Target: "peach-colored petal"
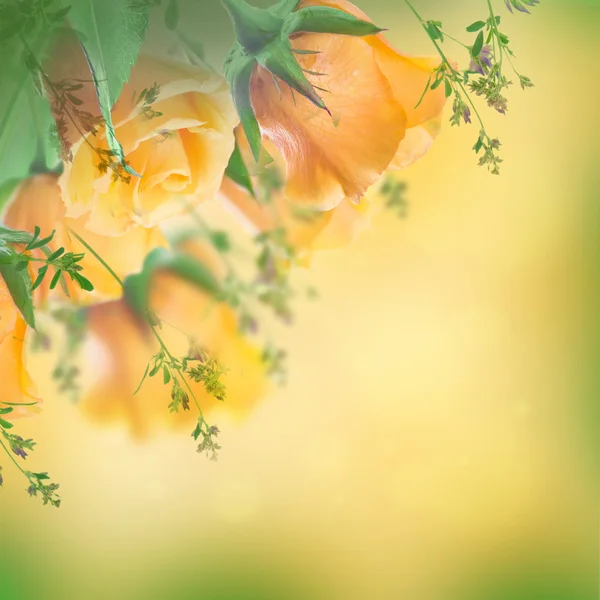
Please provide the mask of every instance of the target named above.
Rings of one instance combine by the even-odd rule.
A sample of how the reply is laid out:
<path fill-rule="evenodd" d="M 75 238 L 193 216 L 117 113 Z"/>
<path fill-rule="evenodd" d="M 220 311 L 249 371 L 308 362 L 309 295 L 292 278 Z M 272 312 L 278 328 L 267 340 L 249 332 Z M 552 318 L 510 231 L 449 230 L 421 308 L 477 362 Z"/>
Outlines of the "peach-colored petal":
<path fill-rule="evenodd" d="M 37 411 L 42 402 L 26 368 L 24 350 L 24 340 L 28 328 L 13 302 L 4 280 L 0 277 L 0 376 L 2 401 L 17 404 L 37 403 L 34 407 L 14 407 L 13 412 L 3 418 L 13 418 L 27 415 Z"/>
<path fill-rule="evenodd" d="M 392 87 L 395 95 L 405 110 L 407 133 L 395 162 L 396 167 L 402 163 L 403 169 L 426 152 L 425 136 L 422 131 L 410 134 L 411 129 L 432 121 L 440 116 L 446 101 L 443 86 L 428 91 L 423 95 L 433 72 L 440 64 L 440 58 L 428 56 L 408 56 L 395 49 L 382 34 L 368 36 L 363 39 L 373 48 L 375 60 Z M 363 20 L 372 21 L 366 14 L 347 0 L 302 0 L 301 7 L 318 5 L 336 8 Z M 436 133 L 430 137 L 431 141 L 435 138 Z M 425 133 L 432 133 L 431 127 Z"/>
<path fill-rule="evenodd" d="M 417 126 L 407 129 L 406 135 L 400 144 L 398 151 L 394 159 L 390 165 L 389 170 L 403 169 L 407 167 L 424 156 L 432 145 L 440 131 L 442 115 L 441 114 L 429 121 Z"/>
<path fill-rule="evenodd" d="M 192 425 L 198 419 L 198 411 L 190 397 L 190 411 L 169 412 L 170 388 L 163 383 L 162 375 L 146 379 L 138 393 L 134 395 L 149 362 L 160 348 L 147 328 L 143 326 L 123 301 L 93 306 L 88 313 L 89 330 L 99 352 L 96 356 L 100 371 L 96 382 L 81 402 L 82 409 L 94 420 L 106 424 L 125 422 L 133 436 L 144 437 L 162 427 L 178 428 Z M 206 329 L 210 338 L 197 341 L 221 361 L 227 371 L 220 378 L 228 392 L 226 398 L 222 403 L 207 393 L 202 383 L 189 382 L 193 392 L 206 416 L 216 408 L 238 417 L 244 416 L 265 392 L 267 388 L 260 352 L 238 333 L 234 313 L 223 307 L 217 307 L 213 313 L 202 318 L 217 321 Z M 202 317 L 195 310 L 184 314 L 190 307 L 184 302 L 180 304 L 178 296 L 172 299 L 177 305 L 177 311 L 194 332 L 198 332 L 203 328 L 195 321 Z M 177 356 L 184 356 L 188 350 L 185 345 L 172 343 L 168 340 L 169 349 Z M 165 325 L 160 334 L 169 338 L 169 325 Z"/>
<path fill-rule="evenodd" d="M 70 296 L 75 301 L 83 303 L 97 302 L 101 298 L 117 298 L 121 296 L 121 287 L 106 270 L 67 230 L 71 230 L 80 235 L 95 251 L 99 253 L 121 278 L 139 270 L 148 252 L 154 248 L 167 245 L 167 241 L 158 227 L 149 228 L 131 227 L 125 235 L 117 237 L 102 236 L 86 229 L 87 214 L 75 219 L 66 218 L 57 176 L 52 174 L 41 174 L 26 180 L 16 191 L 3 219 L 4 223 L 13 228 L 33 232 L 35 225 L 41 228 L 41 236 L 47 236 L 55 229 L 55 235 L 50 245 L 54 250 L 63 247 L 68 251 L 86 254 L 80 264 L 83 269 L 82 273 L 92 282 L 95 288 L 94 293 L 81 292 L 79 286 L 67 280 Z M 49 295 L 48 281 L 39 290 L 40 302 Z M 93 214 L 98 215 L 102 204 L 98 204 Z M 62 290 L 56 288 L 56 295 L 64 296 Z M 36 256 L 42 256 L 41 251 L 37 251 Z"/>
<path fill-rule="evenodd" d="M 225 79 L 206 68 L 145 56 L 140 56 L 112 111 L 115 133 L 123 148 L 127 163 L 141 175 L 141 179 L 133 176 L 127 181 L 115 176 L 113 169 L 100 170 L 101 152 L 108 150 L 105 129 L 100 121 L 95 135 L 86 133 L 80 122 L 72 123 L 73 109 L 63 116 L 66 121 L 66 138 L 72 146 L 73 162 L 67 162 L 60 180 L 68 218 L 87 217 L 83 225 L 89 230 L 102 235 L 122 235 L 136 225 L 151 227 L 166 219 L 185 211 L 188 203 L 196 204 L 212 197 L 217 193 L 234 144 L 233 130 L 239 121 Z M 81 102 L 77 110 L 88 112 L 93 118 L 101 117 L 84 55 L 75 40 L 67 34 L 56 44 L 47 71 L 55 82 L 76 78 L 89 82 L 73 93 Z M 142 92 L 158 85 L 158 97 L 149 107 L 138 101 Z"/>
<path fill-rule="evenodd" d="M 404 135 L 405 117 L 403 108 L 395 98 L 391 87 L 374 60 L 372 48 L 362 39 L 345 36 L 311 34 L 299 36 L 292 41 L 294 48 L 321 52 L 315 55 L 297 55 L 300 64 L 306 70 L 325 74 L 321 76 L 308 75 L 314 84 L 330 91 L 322 94 L 334 118 L 297 94 L 293 95 L 289 87 L 280 82 L 281 96 L 270 74 L 260 67 L 256 70 L 251 85 L 252 101 L 264 136 L 274 143 L 285 159 L 287 170 L 285 194 L 289 200 L 327 210 L 339 204 L 344 197 L 360 198 L 369 186 L 375 182 L 391 162 Z"/>

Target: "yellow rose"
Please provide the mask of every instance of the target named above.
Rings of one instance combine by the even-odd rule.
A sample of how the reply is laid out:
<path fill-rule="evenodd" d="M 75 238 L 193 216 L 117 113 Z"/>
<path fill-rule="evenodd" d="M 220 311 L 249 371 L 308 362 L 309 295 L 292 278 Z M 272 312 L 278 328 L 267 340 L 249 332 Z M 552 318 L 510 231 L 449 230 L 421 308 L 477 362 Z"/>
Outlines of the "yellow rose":
<path fill-rule="evenodd" d="M 17 404 L 23 404 L 38 403 L 32 406 L 13 407 L 13 412 L 2 418 L 12 418 L 26 415 L 32 411 L 36 412 L 41 403 L 34 385 L 26 368 L 24 348 L 24 341 L 28 328 L 16 306 L 2 277 L 0 277 L 0 361 L 1 401 Z"/>
<path fill-rule="evenodd" d="M 73 96 L 76 102 L 66 110 L 54 110 L 65 150 L 72 155 L 72 161 L 67 161 L 60 182 L 69 218 L 83 218 L 86 229 L 103 235 L 121 235 L 137 224 L 149 227 L 185 211 L 187 203 L 196 204 L 211 198 L 217 193 L 234 145 L 233 130 L 238 121 L 226 82 L 223 78 L 206 68 L 141 55 L 111 112 L 117 138 L 122 144 L 127 163 L 142 177 L 115 177 L 114 171 L 101 165 L 103 156 L 98 153 L 108 151 L 104 125 L 98 121 L 100 114 L 93 85 L 82 81 L 90 81 L 90 73 L 80 47 L 63 41 L 54 51 L 48 70 L 56 89 L 68 89 L 67 103 Z M 87 132 L 95 127 L 96 135 Z"/>
<path fill-rule="evenodd" d="M 98 366 L 98 377 L 80 403 L 82 410 L 95 421 L 102 423 L 125 422 L 133 436 L 144 437 L 162 426 L 178 428 L 191 425 L 198 419 L 198 412 L 190 397 L 190 410 L 169 414 L 170 387 L 163 384 L 162 372 L 153 378 L 147 378 L 138 393 L 134 395 L 149 362 L 160 348 L 149 327 L 136 316 L 125 302 L 121 301 L 92 306 L 87 314 L 91 348 L 95 353 L 92 359 Z M 190 339 L 219 360 L 226 372 L 219 378 L 225 385 L 227 396 L 222 402 L 207 393 L 202 383 L 189 382 L 205 415 L 218 407 L 239 418 L 249 412 L 268 387 L 260 351 L 239 332 L 236 316 L 228 305 L 217 301 L 199 288 L 187 283 L 168 271 L 155 273 L 151 287 L 149 306 L 164 322 L 160 332 L 172 354 L 179 358 L 187 356 L 190 349 Z M 220 279 L 225 275 L 222 261 L 215 249 L 205 241 L 193 241 L 180 248 L 200 260 Z"/>
<path fill-rule="evenodd" d="M 251 99 L 263 136 L 274 144 L 284 157 L 287 167 L 285 195 L 291 201 L 327 210 L 337 206 L 345 197 L 357 202 L 388 168 L 404 168 L 422 156 L 431 145 L 439 130 L 440 115 L 445 103 L 444 91 L 441 87 L 426 93 L 419 107 L 415 109 L 433 71 L 439 64 L 439 60 L 427 57 L 408 57 L 395 50 L 381 34 L 362 38 L 342 35 L 299 33 L 291 39 L 292 48 L 300 53 L 295 56 L 311 84 L 328 91 L 323 98 L 332 115 L 317 107 L 282 83 L 278 84 L 267 70 L 258 66 L 253 75 L 250 86 Z M 298 8 L 325 6 L 342 10 L 364 20 L 370 19 L 347 0 L 302 0 Z"/>
<path fill-rule="evenodd" d="M 111 267 L 122 278 L 140 269 L 147 253 L 155 247 L 168 245 L 159 227 L 147 228 L 135 226 L 119 237 L 109 237 L 90 232 L 85 227 L 85 216 L 74 219 L 67 218 L 58 183 L 58 176 L 53 174 L 40 174 L 25 180 L 17 189 L 2 220 L 6 225 L 14 229 L 33 232 L 35 225 L 41 229 L 41 237 L 45 237 L 56 231 L 55 235 L 50 245 L 53 249 L 64 247 L 67 252 L 86 253 L 80 264 L 83 268 L 83 275 L 94 284 L 94 293 L 81 292 L 78 285 L 66 278 L 72 300 L 87 303 L 121 296 L 121 287 L 92 254 L 83 247 L 77 239 L 67 233 L 70 229 L 81 236 Z M 39 293 L 40 301 L 49 294 L 48 288 L 51 276 L 48 276 Z M 39 257 L 43 256 L 41 249 L 33 252 Z M 56 294 L 62 294 L 61 288 L 56 288 Z"/>

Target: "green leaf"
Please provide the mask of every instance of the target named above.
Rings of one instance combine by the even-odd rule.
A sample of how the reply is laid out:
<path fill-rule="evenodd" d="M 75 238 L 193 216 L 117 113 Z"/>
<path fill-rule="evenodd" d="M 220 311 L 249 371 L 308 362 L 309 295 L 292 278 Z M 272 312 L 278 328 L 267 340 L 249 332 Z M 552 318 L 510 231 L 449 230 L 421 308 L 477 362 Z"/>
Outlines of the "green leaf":
<path fill-rule="evenodd" d="M 11 429 L 13 426 L 13 424 L 1 418 L 0 419 L 0 427 L 1 427 L 5 429 Z"/>
<path fill-rule="evenodd" d="M 29 244 L 32 239 L 32 234 L 29 232 L 21 231 L 12 229 L 3 225 L 0 225 L 0 242 L 6 243 L 23 244 Z"/>
<path fill-rule="evenodd" d="M 71 278 L 76 281 L 83 290 L 90 292 L 94 290 L 94 286 L 91 281 L 76 271 L 71 274 Z"/>
<path fill-rule="evenodd" d="M 485 22 L 483 21 L 477 21 L 469 25 L 466 29 L 466 31 L 471 33 L 474 32 L 478 31 L 484 27 L 485 27 Z"/>
<path fill-rule="evenodd" d="M 480 53 L 483 47 L 484 41 L 484 36 L 483 31 L 480 31 L 473 46 L 471 50 L 471 54 L 474 58 L 479 56 Z"/>
<path fill-rule="evenodd" d="M 47 258 L 48 262 L 50 262 L 54 260 L 59 257 L 65 252 L 64 247 L 60 248 L 54 252 Z"/>
<path fill-rule="evenodd" d="M 173 31 L 177 28 L 179 20 L 179 9 L 178 0 L 170 0 L 169 4 L 165 12 L 165 24 L 169 30 Z"/>
<path fill-rule="evenodd" d="M 452 94 L 452 87 L 448 79 L 446 79 L 444 80 L 445 88 L 445 97 L 447 98 L 451 96 Z"/>
<path fill-rule="evenodd" d="M 39 287 L 43 281 L 48 269 L 48 265 L 45 265 L 38 270 L 38 273 L 36 278 L 32 286 L 32 291 L 33 291 Z"/>
<path fill-rule="evenodd" d="M 0 171 L 0 186 L 14 179 L 23 179 L 28 176 L 30 167 L 35 157 L 37 149 L 37 132 L 31 117 L 31 111 L 29 97 L 35 93 L 27 68 L 22 64 L 17 68 L 7 59 L 4 48 L 2 52 L 3 57 L 0 63 L 0 88 L 2 92 L 0 96 L 0 163 L 3 167 Z M 21 56 L 21 51 L 11 47 L 10 52 L 14 52 Z"/>
<path fill-rule="evenodd" d="M 362 37 L 379 33 L 383 30 L 371 22 L 362 20 L 342 10 L 325 6 L 314 6 L 305 8 L 292 13 L 285 19 L 284 32 L 288 36 L 298 33 L 324 33 Z"/>
<path fill-rule="evenodd" d="M 235 183 L 247 191 L 251 196 L 255 198 L 255 194 L 250 176 L 239 147 L 236 141 L 236 144 L 225 172 L 225 175 Z"/>
<path fill-rule="evenodd" d="M 433 90 L 437 89 L 437 87 L 439 87 L 444 79 L 445 78 L 441 77 L 438 79 L 432 84 L 430 89 Z"/>
<path fill-rule="evenodd" d="M 148 302 L 150 287 L 154 274 L 160 270 L 166 270 L 203 289 L 215 297 L 219 297 L 221 292 L 219 282 L 215 277 L 201 262 L 186 254 L 170 252 L 164 248 L 157 248 L 150 252 L 146 258 L 141 272 L 127 277 L 124 282 L 124 297 L 136 314 L 143 319 L 147 321 L 149 308 Z"/>
<path fill-rule="evenodd" d="M 50 286 L 50 290 L 54 289 L 58 283 L 62 273 L 60 269 L 55 272 L 55 273 L 51 281 Z"/>
<path fill-rule="evenodd" d="M 426 27 L 428 35 L 429 35 L 432 40 L 442 39 L 442 34 L 438 27 L 432 22 L 429 22 Z"/>
<path fill-rule="evenodd" d="M 131 0 L 64 0 L 70 4 L 69 21 L 76 32 L 86 55 L 96 90 L 100 109 L 105 122 L 107 140 L 110 149 L 129 174 L 138 175 L 134 170 L 125 165 L 125 159 L 122 147 L 116 136 L 110 111 L 119 97 L 124 83 L 129 80 L 130 72 L 137 59 L 147 26 L 150 3 L 139 2 L 135 3 Z"/>
<path fill-rule="evenodd" d="M 143 376 L 138 386 L 134 392 L 133 395 L 136 395 L 140 390 L 142 386 L 148 375 L 149 367 L 149 365 L 147 365 Z"/>
<path fill-rule="evenodd" d="M 166 385 L 170 382 L 171 378 L 171 375 L 168 368 L 165 366 L 163 366 L 163 381 L 164 385 Z"/>
<path fill-rule="evenodd" d="M 12 407 L 9 407 L 5 408 L 0 408 L 0 415 L 10 414 L 14 410 Z"/>
<path fill-rule="evenodd" d="M 262 141 L 260 128 L 252 105 L 250 94 L 250 83 L 256 64 L 255 60 L 250 60 L 245 55 L 236 53 L 229 57 L 229 61 L 225 67 L 226 76 L 231 89 L 232 97 L 243 128 L 255 159 L 258 162 L 260 155 Z"/>
<path fill-rule="evenodd" d="M 35 321 L 32 297 L 32 285 L 28 269 L 19 271 L 14 263 L 0 263 L 0 274 L 3 278 L 14 302 L 27 324 L 35 330 Z M 13 252 L 7 247 L 0 247 L 0 255 L 5 256 L 9 255 Z"/>
<path fill-rule="evenodd" d="M 28 244 L 27 249 L 30 250 L 41 248 L 51 242 L 54 236 L 55 232 L 54 230 L 49 236 L 40 240 L 35 240 Z"/>

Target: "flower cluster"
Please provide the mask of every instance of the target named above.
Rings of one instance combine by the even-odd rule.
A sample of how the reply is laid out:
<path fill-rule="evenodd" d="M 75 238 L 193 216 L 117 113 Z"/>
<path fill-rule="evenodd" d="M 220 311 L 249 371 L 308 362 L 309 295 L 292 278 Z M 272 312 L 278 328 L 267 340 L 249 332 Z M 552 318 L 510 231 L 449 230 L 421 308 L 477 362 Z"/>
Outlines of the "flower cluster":
<path fill-rule="evenodd" d="M 436 49 L 442 61 L 427 84 L 426 89 L 435 89 L 443 84 L 445 96 L 454 98 L 450 120 L 451 125 L 471 124 L 473 114 L 480 127 L 479 135 L 473 149 L 480 155 L 479 166 L 486 166 L 492 174 L 499 175 L 501 159 L 498 154 L 500 140 L 489 135 L 471 94 L 484 99 L 489 107 L 501 114 L 506 114 L 509 105 L 504 91 L 512 84 L 506 73 L 504 58 L 508 62 L 512 71 L 516 75 L 523 90 L 534 86 L 529 77 L 521 74 L 515 69 L 513 62 L 514 53 L 510 47 L 510 41 L 507 35 L 500 31 L 501 16 L 495 14 L 491 0 L 487 0 L 488 15 L 485 20 L 476 21 L 465 28 L 467 32 L 476 36 L 472 44 L 466 44 L 449 35 L 443 28 L 442 21 L 424 20 L 409 0 L 404 1 L 419 21 Z M 469 68 L 459 69 L 456 64 L 449 60 L 443 47 L 446 38 L 452 40 L 469 53 Z M 530 12 L 524 7 L 539 4 L 539 0 L 506 0 L 506 5 L 509 10 L 516 9 L 522 12 Z"/>
<path fill-rule="evenodd" d="M 285 383 L 287 353 L 274 342 L 268 328 L 272 320 L 294 322 L 294 300 L 303 292 L 294 278 L 318 250 L 343 246 L 366 228 L 379 208 L 386 207 L 402 218 L 406 213 L 406 186 L 395 173 L 425 156 L 440 132 L 444 107 L 451 102 L 451 125 L 480 124 L 474 148 L 481 164 L 498 174 L 500 141 L 488 134 L 475 102 L 478 97 L 501 115 L 507 112 L 508 65 L 514 70 L 511 44 L 489 0 L 487 16 L 466 27 L 472 38 L 466 45 L 446 33 L 440 20 L 424 20 L 409 1 L 405 0 L 434 45 L 435 56 L 410 56 L 393 48 L 380 27 L 348 0 L 279 0 L 260 10 L 243 0 L 220 0 L 231 18 L 235 40 L 220 75 L 186 47 L 179 52 L 149 55 L 141 51 L 150 11 L 161 5 L 159 0 L 132 1 L 125 12 L 98 11 L 98 3 L 79 3 L 67 8 L 54 0 L 0 1 L 0 47 L 10 64 L 0 79 L 12 97 L 0 124 L 0 138 L 17 119 L 36 126 L 22 165 L 5 177 L 3 150 L 11 144 L 0 144 L 0 190 L 9 189 L 0 232 L 0 368 L 4 396 L 0 406 L 0 444 L 28 481 L 28 493 L 59 507 L 58 485 L 50 482 L 46 473 L 26 471 L 20 466 L 36 443 L 12 432 L 13 418 L 33 412 L 41 402 L 26 366 L 25 338 L 33 334 L 36 349 L 55 352 L 57 361 L 53 374 L 59 390 L 76 398 L 79 409 L 97 424 L 125 423 L 133 436 L 144 437 L 164 427 L 191 427 L 198 452 L 215 461 L 221 447 L 211 411 L 247 415 L 268 389 L 270 380 Z M 468 53 L 469 65 L 462 70 L 443 50 L 447 39 L 460 43 Z M 164 14 L 168 30 L 178 31 L 178 6 L 171 1 Z M 506 0 L 507 8 L 526 13 L 538 0 Z M 514 71 L 523 89 L 533 86 L 529 78 Z M 30 104 L 33 114 L 12 114 Z M 95 365 L 93 376 L 86 377 L 86 364 Z"/>

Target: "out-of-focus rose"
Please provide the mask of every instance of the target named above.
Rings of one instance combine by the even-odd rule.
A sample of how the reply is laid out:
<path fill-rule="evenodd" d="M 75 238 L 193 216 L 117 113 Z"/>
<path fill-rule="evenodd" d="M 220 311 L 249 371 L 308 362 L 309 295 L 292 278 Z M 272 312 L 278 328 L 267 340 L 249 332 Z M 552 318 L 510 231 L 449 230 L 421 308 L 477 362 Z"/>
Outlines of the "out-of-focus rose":
<path fill-rule="evenodd" d="M 3 418 L 8 419 L 36 412 L 41 403 L 34 385 L 27 370 L 25 361 L 24 342 L 28 327 L 17 308 L 3 279 L 0 276 L 0 373 L 1 389 L 0 393 L 2 401 L 17 404 L 24 404 L 38 403 L 32 406 L 13 407 L 13 412 L 7 415 L 3 415 Z"/>
<path fill-rule="evenodd" d="M 286 241 L 294 250 L 300 259 L 310 259 L 311 251 L 338 248 L 350 243 L 359 233 L 367 228 L 371 222 L 374 211 L 375 199 L 370 197 L 373 195 L 370 190 L 358 205 L 345 199 L 336 207 L 328 211 L 319 211 L 291 203 L 281 190 L 273 191 L 268 199 L 256 200 L 244 189 L 227 178 L 223 182 L 221 191 L 225 204 L 250 225 L 257 234 L 281 229 L 285 230 Z"/>
<path fill-rule="evenodd" d="M 296 58 L 312 85 L 327 90 L 322 96 L 333 117 L 284 85 L 275 83 L 272 73 L 258 65 L 251 80 L 251 99 L 263 136 L 275 144 L 284 157 L 287 165 L 285 195 L 289 200 L 327 210 L 336 206 L 346 197 L 357 201 L 387 168 L 404 168 L 422 156 L 431 145 L 439 130 L 441 112 L 445 103 L 444 91 L 441 87 L 426 93 L 420 105 L 416 107 L 432 72 L 439 64 L 439 60 L 427 57 L 409 57 L 396 51 L 381 34 L 361 37 L 301 32 L 291 38 L 292 49 L 301 52 Z M 369 20 L 365 14 L 346 0 L 302 0 L 298 7 L 323 6 L 341 10 L 364 20 Z"/>
<path fill-rule="evenodd" d="M 103 423 L 125 422 L 134 436 L 143 437 L 161 427 L 178 427 L 191 425 L 199 416 L 191 397 L 189 410 L 169 414 L 170 387 L 163 384 L 162 372 L 153 378 L 147 378 L 138 393 L 134 395 L 150 360 L 160 349 L 150 329 L 135 316 L 124 300 L 92 306 L 88 312 L 88 327 L 99 371 L 97 379 L 80 404 L 85 413 L 95 421 Z M 149 308 L 165 322 L 160 332 L 172 354 L 180 359 L 190 352 L 190 340 L 219 360 L 226 372 L 219 377 L 226 389 L 226 400 L 220 401 L 207 393 L 203 383 L 189 382 L 205 414 L 218 407 L 240 418 L 249 412 L 268 387 L 260 351 L 240 333 L 235 315 L 229 306 L 216 300 L 203 291 L 167 271 L 158 271 L 152 281 Z M 204 241 L 194 240 L 180 248 L 202 262 L 219 279 L 225 274 L 221 259 L 215 249 Z"/>
<path fill-rule="evenodd" d="M 81 292 L 80 288 L 67 277 L 70 296 L 75 301 L 85 303 L 97 301 L 102 298 L 107 299 L 120 297 L 122 292 L 121 287 L 92 254 L 83 247 L 77 239 L 67 233 L 70 229 L 81 236 L 111 267 L 122 278 L 140 269 L 148 252 L 157 246 L 165 246 L 167 242 L 158 227 L 146 228 L 139 226 L 132 227 L 126 234 L 116 237 L 108 237 L 93 233 L 85 229 L 85 216 L 74 219 L 67 218 L 58 183 L 58 176 L 53 174 L 40 174 L 27 179 L 18 187 L 4 216 L 3 221 L 6 225 L 14 229 L 33 232 L 35 225 L 41 229 L 40 237 L 45 237 L 56 231 L 55 236 L 50 244 L 51 248 L 56 249 L 62 246 L 67 251 L 86 253 L 80 264 L 83 268 L 83 274 L 94 284 L 94 293 Z M 47 281 L 40 289 L 42 297 L 48 295 L 48 287 L 51 277 L 47 277 Z M 36 255 L 43 256 L 41 250 L 36 250 Z M 58 287 L 55 292 L 62 294 Z"/>
<path fill-rule="evenodd" d="M 86 229 L 102 235 L 121 235 L 137 224 L 149 227 L 184 211 L 187 203 L 196 204 L 213 197 L 218 190 L 234 145 L 233 130 L 238 121 L 225 79 L 206 68 L 140 55 L 111 113 L 117 138 L 122 145 L 127 163 L 142 177 L 114 177 L 114 172 L 101 166 L 102 158 L 96 150 L 108 151 L 104 125 L 97 124 L 100 116 L 96 94 L 90 80 L 89 68 L 79 46 L 62 40 L 52 54 L 52 61 L 47 68 L 55 86 L 75 85 L 66 98 L 75 97 L 76 103 L 67 111 L 55 111 L 59 130 L 72 156 L 72 161 L 67 161 L 60 182 L 69 218 L 82 218 Z M 94 127 L 96 122 L 97 135 L 81 133 Z"/>

